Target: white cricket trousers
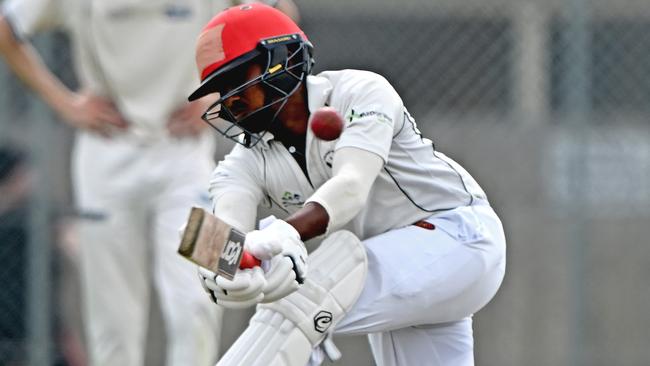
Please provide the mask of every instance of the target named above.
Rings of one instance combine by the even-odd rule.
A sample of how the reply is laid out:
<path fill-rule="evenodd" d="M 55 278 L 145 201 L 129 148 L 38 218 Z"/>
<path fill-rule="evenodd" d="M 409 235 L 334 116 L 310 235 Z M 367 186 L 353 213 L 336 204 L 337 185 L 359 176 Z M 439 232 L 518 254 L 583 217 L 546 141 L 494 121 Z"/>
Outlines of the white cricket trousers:
<path fill-rule="evenodd" d="M 144 361 L 152 286 L 159 297 L 167 339 L 166 358 L 168 366 L 213 365 L 217 357 L 221 314 L 220 308 L 210 302 L 197 280 L 196 267 L 177 254 L 179 239 L 178 231 L 187 219 L 191 205 L 209 206 L 207 184 L 213 165 L 212 148 L 213 142 L 209 140 L 180 140 L 141 145 L 118 138 L 108 140 L 86 134 L 79 134 L 73 157 L 74 184 L 78 207 L 91 217 L 80 221 L 81 269 L 84 318 L 90 364 L 97 366 L 141 366 Z"/>
<path fill-rule="evenodd" d="M 499 288 L 505 272 L 505 238 L 501 222 L 490 206 L 486 204 L 460 208 L 433 216 L 426 221 L 436 225 L 434 230 L 413 226 L 395 230 L 364 240 L 368 256 L 368 274 L 364 288 L 357 302 L 335 330 L 336 335 L 367 334 L 375 361 L 380 366 L 469 366 L 474 364 L 473 352 L 472 315 L 487 304 Z"/>

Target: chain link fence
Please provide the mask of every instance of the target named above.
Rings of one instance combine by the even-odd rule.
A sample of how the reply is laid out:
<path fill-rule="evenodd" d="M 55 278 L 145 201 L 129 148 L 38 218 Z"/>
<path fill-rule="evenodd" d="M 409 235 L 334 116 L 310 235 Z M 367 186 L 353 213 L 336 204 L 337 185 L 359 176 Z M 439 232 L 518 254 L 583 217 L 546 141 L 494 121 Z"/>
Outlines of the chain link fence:
<path fill-rule="evenodd" d="M 650 3 L 646 1 L 580 0 L 450 0 L 422 1 L 357 0 L 344 2 L 298 0 L 303 27 L 315 46 L 316 70 L 357 68 L 380 72 L 397 88 L 425 136 L 433 139 L 438 148 L 463 164 L 481 183 L 504 222 L 509 242 L 509 267 L 501 291 L 491 303 L 474 317 L 477 365 L 650 365 L 647 331 L 650 326 L 650 289 L 646 280 L 650 275 L 650 54 Z M 68 363 L 60 329 L 66 329 L 70 304 L 55 300 L 66 287 L 66 277 L 57 274 L 66 260 L 56 244 L 61 239 L 52 233 L 55 220 L 71 204 L 67 170 L 71 131 L 54 122 L 52 114 L 12 78 L 4 65 L 0 65 L 0 145 L 20 146 L 38 179 L 31 189 L 32 202 L 26 205 L 21 230 L 9 230 L 14 216 L 0 211 L 1 243 L 0 364 L 10 364 L 12 357 L 34 364 Z M 38 45 L 49 66 L 74 85 L 64 39 L 57 35 L 40 38 Z M 373 365 L 364 338 L 338 339 L 343 355 L 341 365 Z M 38 346 L 43 358 L 29 361 L 23 350 L 34 351 Z M 43 304 L 41 292 L 52 292 L 53 301 Z"/>

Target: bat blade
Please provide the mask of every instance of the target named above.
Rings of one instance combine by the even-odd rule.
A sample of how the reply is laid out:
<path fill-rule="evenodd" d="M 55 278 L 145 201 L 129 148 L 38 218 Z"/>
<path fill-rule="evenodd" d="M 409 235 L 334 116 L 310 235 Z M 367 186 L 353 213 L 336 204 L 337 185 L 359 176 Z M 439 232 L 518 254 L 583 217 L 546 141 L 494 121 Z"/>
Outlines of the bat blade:
<path fill-rule="evenodd" d="M 186 227 L 184 231 L 178 251 L 179 254 L 198 265 L 208 269 L 222 276 L 231 280 L 239 267 L 244 252 L 243 247 L 245 235 L 201 208 L 193 207 L 190 212 Z"/>

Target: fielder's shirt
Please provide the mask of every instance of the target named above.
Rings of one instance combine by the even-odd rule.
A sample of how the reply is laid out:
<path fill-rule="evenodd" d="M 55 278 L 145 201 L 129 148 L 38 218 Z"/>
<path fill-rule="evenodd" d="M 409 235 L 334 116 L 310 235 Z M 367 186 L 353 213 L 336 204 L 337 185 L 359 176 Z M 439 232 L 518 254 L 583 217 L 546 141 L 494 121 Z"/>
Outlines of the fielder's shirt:
<path fill-rule="evenodd" d="M 8 0 L 2 4 L 2 10 L 18 36 L 27 38 L 42 30 L 61 29 L 67 31 L 72 40 L 74 61 L 78 77 L 83 88 L 113 100 L 123 115 L 132 125 L 128 132 L 141 141 L 158 140 L 167 136 L 165 126 L 171 113 L 186 102 L 187 97 L 199 82 L 194 61 L 194 49 L 197 38 L 202 28 L 214 14 L 229 5 L 228 1 L 202 0 Z"/>

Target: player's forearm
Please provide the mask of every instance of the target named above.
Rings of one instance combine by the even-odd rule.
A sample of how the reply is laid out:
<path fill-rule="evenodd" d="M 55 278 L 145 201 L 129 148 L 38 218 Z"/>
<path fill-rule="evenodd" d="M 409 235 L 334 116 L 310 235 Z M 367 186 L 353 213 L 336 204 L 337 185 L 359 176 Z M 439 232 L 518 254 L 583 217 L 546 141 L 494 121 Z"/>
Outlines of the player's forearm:
<path fill-rule="evenodd" d="M 307 202 L 304 207 L 295 213 L 288 217 L 285 221 L 294 227 L 300 234 L 302 240 L 305 241 L 325 233 L 327 229 L 329 221 L 329 216 L 324 207 L 315 202 Z"/>
<path fill-rule="evenodd" d="M 16 76 L 31 89 L 35 92 L 51 107 L 60 114 L 65 115 L 66 108 L 72 103 L 73 97 L 73 93 L 55 76 L 54 76 L 44 64 L 39 56 L 29 43 L 19 40 L 15 37 L 10 25 L 6 19 L 0 15 L 0 53 L 9 67 Z"/>
<path fill-rule="evenodd" d="M 383 165 L 383 160 L 377 155 L 368 151 L 350 147 L 338 149 L 334 156 L 333 167 L 333 177 L 323 184 L 306 202 L 311 203 L 317 203 L 327 214 L 329 219 L 323 232 L 327 233 L 340 229 L 357 215 L 365 205 L 371 188 Z"/>

